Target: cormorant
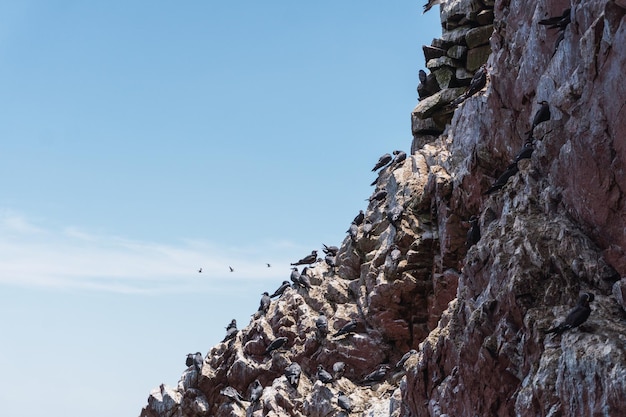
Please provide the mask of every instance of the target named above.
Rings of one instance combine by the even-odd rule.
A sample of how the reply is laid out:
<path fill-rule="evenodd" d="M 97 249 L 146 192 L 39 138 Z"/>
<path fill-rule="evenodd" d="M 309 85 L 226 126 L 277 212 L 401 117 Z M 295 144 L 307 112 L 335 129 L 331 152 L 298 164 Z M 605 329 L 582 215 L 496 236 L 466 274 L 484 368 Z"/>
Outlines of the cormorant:
<path fill-rule="evenodd" d="M 537 103 L 541 105 L 535 114 L 530 130 L 526 132 L 529 138 L 533 138 L 534 128 L 538 125 L 546 121 L 550 120 L 551 114 L 549 104 L 547 101 L 543 100 Z"/>
<path fill-rule="evenodd" d="M 330 267 L 334 269 L 336 266 L 336 258 L 335 256 L 327 255 L 324 260 L 325 260 L 325 263 Z"/>
<path fill-rule="evenodd" d="M 359 210 L 359 214 L 354 218 L 353 223 L 355 223 L 358 227 L 362 223 L 365 217 L 363 210 Z"/>
<path fill-rule="evenodd" d="M 187 354 L 186 362 L 185 362 L 187 367 L 189 367 L 193 365 L 194 363 L 194 355 L 192 353 L 188 353 L 190 354 Z"/>
<path fill-rule="evenodd" d="M 478 92 L 483 89 L 486 84 L 487 76 L 487 72 L 486 65 L 482 65 L 476 72 L 473 77 L 471 81 L 467 91 L 452 102 L 451 105 L 455 106 Z"/>
<path fill-rule="evenodd" d="M 266 355 L 270 353 L 274 350 L 281 348 L 288 340 L 287 337 L 278 337 L 271 342 L 266 349 L 265 353 Z"/>
<path fill-rule="evenodd" d="M 581 295 L 575 307 L 570 311 L 565 320 L 556 326 L 545 331 L 545 333 L 555 333 L 559 334 L 566 330 L 577 327 L 584 323 L 588 318 L 590 316 L 591 310 L 589 303 L 593 301 L 595 297 L 593 293 L 588 292 Z"/>
<path fill-rule="evenodd" d="M 350 400 L 348 396 L 347 397 L 343 391 L 339 391 L 338 394 L 337 400 L 338 406 L 344 410 L 349 414 L 352 410 L 352 405 Z"/>
<path fill-rule="evenodd" d="M 388 152 L 380 157 L 378 161 L 372 170 L 372 171 L 376 171 L 386 165 L 392 160 L 392 157 Z"/>
<path fill-rule="evenodd" d="M 313 250 L 310 255 L 307 256 L 301 259 L 297 262 L 295 263 L 291 263 L 292 266 L 297 265 L 304 265 L 308 264 L 309 265 L 315 263 L 317 260 L 317 250 Z"/>
<path fill-rule="evenodd" d="M 271 295 L 270 294 L 270 298 L 273 298 L 282 295 L 286 289 L 290 286 L 290 282 L 285 280 L 277 290 Z M 295 268 L 296 270 L 297 272 L 297 268 Z"/>
<path fill-rule="evenodd" d="M 507 168 L 497 179 L 493 184 L 484 194 L 490 194 L 498 190 L 499 190 L 505 186 L 509 178 L 516 174 L 518 170 L 517 162 L 512 162 Z"/>
<path fill-rule="evenodd" d="M 320 363 L 317 367 L 317 377 L 323 384 L 329 383 L 333 381 L 333 378 L 331 374 L 325 370 L 321 364 Z"/>
<path fill-rule="evenodd" d="M 467 249 L 468 249 L 479 241 L 481 237 L 480 227 L 479 222 L 479 218 L 473 214 L 469 219 L 470 227 L 467 233 L 466 240 L 466 245 Z"/>
<path fill-rule="evenodd" d="M 527 140 L 522 148 L 515 157 L 514 162 L 518 162 L 523 159 L 530 159 L 533 152 L 534 152 L 534 148 L 532 140 Z"/>

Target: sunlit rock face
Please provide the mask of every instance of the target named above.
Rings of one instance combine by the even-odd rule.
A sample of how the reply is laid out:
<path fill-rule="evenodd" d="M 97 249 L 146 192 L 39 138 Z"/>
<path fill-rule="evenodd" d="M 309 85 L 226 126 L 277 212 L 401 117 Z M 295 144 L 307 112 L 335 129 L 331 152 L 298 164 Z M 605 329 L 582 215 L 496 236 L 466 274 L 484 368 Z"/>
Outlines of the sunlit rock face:
<path fill-rule="evenodd" d="M 141 417 L 252 416 L 618 416 L 626 409 L 626 220 L 622 190 L 626 190 L 623 165 L 626 154 L 626 89 L 623 77 L 626 66 L 626 4 L 622 1 L 509 1 L 452 0 L 441 4 L 442 37 L 424 48 L 424 71 L 418 90 L 421 99 L 411 116 L 413 140 L 408 158 L 381 168 L 371 196 L 386 194 L 362 207 L 366 220 L 342 241 L 333 267 L 319 260 L 307 272 L 313 288 L 288 288 L 280 298 L 274 298 L 266 315 L 258 313 L 230 340 L 209 349 L 199 373 L 191 365 L 175 389 L 162 385 L 151 392 Z M 589 320 L 560 334 L 544 333 L 564 320 L 583 292 L 594 293 Z M 532 142 L 533 154 L 518 161 L 517 170 L 490 194 L 486 194 L 528 141 Z M 571 6 L 570 23 L 556 29 L 538 22 L 561 14 Z M 486 63 L 486 82 L 470 94 L 473 75 Z M 549 103 L 550 117 L 532 126 L 541 101 Z M 298 383 L 293 385 L 284 371 L 295 362 L 302 369 Z M 468 243 L 467 237 L 473 215 L 480 230 L 480 239 Z M 328 319 L 328 335 L 322 336 L 315 323 L 322 311 Z M 337 401 L 341 391 L 348 397 L 352 411 L 343 410 Z M 281 348 L 265 353 L 272 340 L 287 338 Z M 320 367 L 332 374 L 332 381 L 321 382 L 317 374 Z M 349 333 L 335 335 L 353 320 L 357 323 Z M 395 365 L 408 350 L 415 349 L 402 366 Z M 390 368 L 375 376 L 383 364 Z M 262 387 L 255 394 L 256 380 Z"/>

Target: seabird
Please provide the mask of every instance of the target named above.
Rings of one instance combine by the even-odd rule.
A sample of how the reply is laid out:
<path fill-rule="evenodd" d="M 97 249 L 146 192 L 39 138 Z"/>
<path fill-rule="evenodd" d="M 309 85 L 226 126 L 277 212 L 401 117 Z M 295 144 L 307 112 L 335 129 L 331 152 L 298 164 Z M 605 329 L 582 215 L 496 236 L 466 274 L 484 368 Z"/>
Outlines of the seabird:
<path fill-rule="evenodd" d="M 255 379 L 250 390 L 250 402 L 254 402 L 258 401 L 261 396 L 263 392 L 263 387 L 258 379 Z"/>
<path fill-rule="evenodd" d="M 294 388 L 298 387 L 301 374 L 301 368 L 299 364 L 293 361 L 290 365 L 285 368 L 284 373 L 290 385 Z"/>
<path fill-rule="evenodd" d="M 357 238 L 358 234 L 358 225 L 357 227 L 356 223 L 352 222 L 349 229 L 347 231 L 352 241 L 355 242 Z"/>
<path fill-rule="evenodd" d="M 347 397 L 343 391 L 339 391 L 338 394 L 337 400 L 338 406 L 349 413 L 352 411 L 352 405 L 350 400 L 348 396 Z"/>
<path fill-rule="evenodd" d="M 202 268 L 199 268 L 198 273 L 202 273 Z"/>
<path fill-rule="evenodd" d="M 548 26 L 547 29 L 557 29 L 564 30 L 571 21 L 571 8 L 566 8 L 560 16 L 555 16 L 540 20 L 538 23 L 541 25 Z"/>
<path fill-rule="evenodd" d="M 523 159 L 530 159 L 533 152 L 534 152 L 534 148 L 532 140 L 527 140 L 522 148 L 515 157 L 514 162 L 518 162 Z"/>
<path fill-rule="evenodd" d="M 298 271 L 298 269 L 297 267 L 293 267 L 290 275 L 290 279 L 294 284 L 297 287 L 302 285 L 301 280 L 301 275 Z"/>
<path fill-rule="evenodd" d="M 381 381 L 385 376 L 387 372 L 390 368 L 389 365 L 384 364 L 386 365 L 382 365 L 377 369 L 365 377 L 363 382 L 366 383 L 371 383 Z"/>
<path fill-rule="evenodd" d="M 277 349 L 281 348 L 288 340 L 287 337 L 278 337 L 271 342 L 266 349 L 265 353 L 266 355 Z"/>
<path fill-rule="evenodd" d="M 244 401 L 243 397 L 236 389 L 231 386 L 228 386 L 220 390 L 220 394 L 225 396 L 236 402 L 240 405 L 243 406 L 242 401 Z"/>
<path fill-rule="evenodd" d="M 329 383 L 333 381 L 333 378 L 331 374 L 325 370 L 321 364 L 320 363 L 317 367 L 317 377 L 323 384 Z"/>
<path fill-rule="evenodd" d="M 411 349 L 411 350 L 405 353 L 402 357 L 397 363 L 395 367 L 397 368 L 395 369 L 401 369 L 409 358 L 411 356 L 415 354 L 417 354 L 417 352 L 415 349 Z"/>
<path fill-rule="evenodd" d="M 268 268 L 272 266 L 271 265 L 270 263 L 266 263 L 266 264 Z"/>
<path fill-rule="evenodd" d="M 424 70 L 420 69 L 418 73 L 418 78 L 419 76 L 420 83 L 424 84 L 426 82 L 427 76 L 426 72 Z"/>
<path fill-rule="evenodd" d="M 339 362 L 335 362 L 333 365 L 333 376 L 335 380 L 336 380 L 342 377 L 345 371 L 345 363 L 340 361 Z"/>
<path fill-rule="evenodd" d="M 362 223 L 365 217 L 363 210 L 359 210 L 359 214 L 354 218 L 353 223 L 355 223 L 358 227 Z"/>
<path fill-rule="evenodd" d="M 204 362 L 204 359 L 201 352 L 196 352 L 195 356 L 194 357 L 194 367 L 198 373 L 200 371 Z"/>
<path fill-rule="evenodd" d="M 398 150 L 394 150 L 393 153 L 395 155 L 394 159 L 392 163 L 393 164 L 396 166 L 400 164 L 405 160 L 406 160 L 407 155 L 404 151 Z"/>
<path fill-rule="evenodd" d="M 451 106 L 455 106 L 478 92 L 483 89 L 486 84 L 487 76 L 487 70 L 485 64 L 478 69 L 474 75 L 466 92 L 460 96 L 451 103 Z"/>
<path fill-rule="evenodd" d="M 230 272 L 234 272 L 234 269 L 230 266 L 229 265 Z"/>
<path fill-rule="evenodd" d="M 336 266 L 336 258 L 335 256 L 327 255 L 324 260 L 325 260 L 325 263 L 330 267 L 334 269 Z"/>
<path fill-rule="evenodd" d="M 374 194 L 368 199 L 367 199 L 370 203 L 373 201 L 380 201 L 384 199 L 387 195 L 387 191 L 385 190 L 380 190 Z"/>
<path fill-rule="evenodd" d="M 370 235 L 373 227 L 373 225 L 369 219 L 367 219 L 364 221 L 363 230 L 363 234 L 365 238 L 369 238 Z"/>
<path fill-rule="evenodd" d="M 340 249 L 336 246 L 328 246 L 324 244 L 323 243 L 324 249 L 323 247 L 323 251 L 326 255 L 335 256 L 336 256 L 339 250 Z"/>
<path fill-rule="evenodd" d="M 589 303 L 593 301 L 595 297 L 593 293 L 588 292 L 581 295 L 575 307 L 570 311 L 565 320 L 556 326 L 545 331 L 545 333 L 555 333 L 559 334 L 565 331 L 579 326 L 585 322 L 588 318 L 590 316 L 591 310 Z"/>
<path fill-rule="evenodd" d="M 392 157 L 388 152 L 380 157 L 378 161 L 372 170 L 373 172 L 376 171 L 386 165 L 392 160 Z"/>
<path fill-rule="evenodd" d="M 266 314 L 269 309 L 271 303 L 271 299 L 268 292 L 264 292 L 260 301 L 260 305 L 258 311 L 262 311 L 262 314 Z"/>
<path fill-rule="evenodd" d="M 352 319 L 352 320 L 343 326 L 340 330 L 335 333 L 333 337 L 335 337 L 340 336 L 345 334 L 354 333 L 357 327 L 358 323 L 355 319 Z"/>
<path fill-rule="evenodd" d="M 308 264 L 309 265 L 315 263 L 317 260 L 317 250 L 313 250 L 310 255 L 307 256 L 301 259 L 297 262 L 295 263 L 291 263 L 292 266 L 297 265 L 304 265 Z"/>
<path fill-rule="evenodd" d="M 316 327 L 319 335 L 321 339 L 326 338 L 327 335 L 329 331 L 328 326 L 328 322 L 327 318 L 324 313 L 325 312 L 320 312 L 319 316 L 316 320 Z"/>
<path fill-rule="evenodd" d="M 186 362 L 185 362 L 187 367 L 189 367 L 193 365 L 194 363 L 194 355 L 192 353 L 188 353 L 187 355 Z"/>
<path fill-rule="evenodd" d="M 509 178 L 516 174 L 518 170 L 517 162 L 512 162 L 507 168 L 497 179 L 493 184 L 484 194 L 490 194 L 498 190 L 499 190 L 505 186 Z"/>
<path fill-rule="evenodd" d="M 302 286 L 308 290 L 310 290 L 312 287 L 307 271 L 309 270 L 305 267 L 300 275 L 300 282 Z"/>
<path fill-rule="evenodd" d="M 226 335 L 222 342 L 222 343 L 227 341 L 235 337 L 237 333 L 237 328 L 236 319 L 232 319 L 230 324 L 226 327 Z"/>
<path fill-rule="evenodd" d="M 270 294 L 270 298 L 273 298 L 282 295 L 286 289 L 290 286 L 290 282 L 285 280 L 286 281 L 283 281 L 280 287 L 271 295 Z M 297 268 L 295 268 L 296 270 L 297 272 Z"/>
<path fill-rule="evenodd" d="M 473 214 L 469 219 L 470 227 L 467 233 L 466 240 L 466 248 L 468 249 L 479 241 L 481 237 L 480 227 L 479 222 L 479 218 Z"/>
<path fill-rule="evenodd" d="M 550 120 L 551 114 L 549 104 L 547 101 L 543 100 L 537 103 L 541 105 L 537 112 L 536 112 L 532 122 L 531 129 L 526 132 L 529 138 L 533 137 L 534 129 L 537 125 L 546 121 Z"/>

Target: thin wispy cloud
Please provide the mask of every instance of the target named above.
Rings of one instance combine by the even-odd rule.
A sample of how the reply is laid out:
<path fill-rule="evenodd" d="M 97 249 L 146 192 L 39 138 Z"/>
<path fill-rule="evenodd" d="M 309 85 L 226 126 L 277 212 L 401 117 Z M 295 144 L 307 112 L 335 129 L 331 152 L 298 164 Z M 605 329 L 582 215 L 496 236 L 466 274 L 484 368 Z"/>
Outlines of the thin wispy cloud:
<path fill-rule="evenodd" d="M 281 280 L 288 272 L 266 266 L 266 262 L 287 266 L 293 253 L 299 253 L 303 250 L 288 242 L 265 242 L 253 245 L 236 247 L 224 247 L 214 242 L 199 240 L 181 240 L 166 244 L 136 240 L 118 236 L 110 236 L 94 233 L 72 226 L 57 229 L 46 227 L 19 214 L 5 210 L 0 213 L 0 284 L 65 289 L 79 289 L 127 293 L 151 293 L 196 291 L 216 291 L 222 286 L 249 280 Z M 235 269 L 230 273 L 229 266 Z"/>

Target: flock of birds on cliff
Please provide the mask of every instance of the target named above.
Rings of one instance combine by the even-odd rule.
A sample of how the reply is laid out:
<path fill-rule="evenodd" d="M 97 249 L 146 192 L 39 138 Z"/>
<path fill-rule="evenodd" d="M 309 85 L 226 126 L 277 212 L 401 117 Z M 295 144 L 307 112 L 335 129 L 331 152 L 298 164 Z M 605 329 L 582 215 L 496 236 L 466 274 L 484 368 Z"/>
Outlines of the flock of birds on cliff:
<path fill-rule="evenodd" d="M 279 297 L 289 288 L 300 289 L 307 291 L 313 287 L 307 269 L 321 260 L 316 249 L 309 254 L 291 265 L 290 281 L 285 280 L 271 295 L 267 291 L 262 294 L 257 314 L 266 315 L 274 298 Z M 490 195 L 503 188 L 512 176 L 518 173 L 518 163 L 524 159 L 530 159 L 534 149 L 534 131 L 537 126 L 551 118 L 550 107 L 548 101 L 539 101 L 540 106 L 534 117 L 523 146 L 503 172 L 483 194 Z M 590 304 L 594 299 L 594 293 L 586 292 L 581 294 L 577 303 L 561 323 L 543 332 L 559 334 L 565 331 L 579 326 L 587 320 L 591 312 Z M 256 378 L 249 390 L 248 401 L 233 386 L 224 387 L 220 393 L 244 407 L 243 400 L 255 404 L 261 397 L 263 390 L 261 382 Z M 485 87 L 488 75 L 485 64 L 474 75 L 466 92 L 450 104 L 456 106 Z M 356 243 L 360 227 L 362 236 L 369 238 L 373 225 L 361 209 L 347 231 L 352 242 Z M 542 20 L 538 23 L 552 29 L 557 29 L 561 32 L 556 43 L 557 48 L 562 39 L 565 29 L 570 22 L 570 9 L 566 9 L 561 15 Z M 345 362 L 335 362 L 331 373 L 325 369 L 322 364 L 318 364 L 316 378 L 324 384 L 331 384 L 343 375 L 345 368 Z M 372 171 L 387 167 L 391 170 L 395 169 L 408 157 L 404 151 L 395 150 L 392 154 L 386 154 L 380 157 Z M 481 236 L 478 216 L 470 217 L 466 244 L 467 250 L 479 241 Z M 289 384 L 297 390 L 303 369 L 298 363 L 293 362 L 284 369 L 284 374 Z M 387 364 L 379 364 L 374 371 L 364 377 L 362 384 L 372 384 L 384 380 L 391 366 Z M 318 340 L 325 340 L 330 334 L 328 319 L 322 311 L 315 322 Z M 353 318 L 330 337 L 336 338 L 345 337 L 357 333 L 360 323 Z M 324 261 L 333 271 L 337 267 L 336 259 L 339 247 L 323 245 Z M 288 337 L 277 337 L 267 345 L 264 354 L 271 356 L 274 351 L 285 349 L 288 342 Z M 194 367 L 199 376 L 204 360 L 202 353 L 187 354 L 186 366 Z M 338 391 L 336 399 L 339 408 L 349 414 L 353 408 L 349 397 L 343 391 Z M 226 334 L 222 343 L 228 342 L 235 338 L 238 332 L 236 320 L 234 318 L 226 328 Z M 402 207 L 387 210 L 388 220 L 394 225 L 402 216 Z M 368 201 L 377 203 L 386 199 L 388 192 L 384 189 L 380 189 L 372 194 Z M 418 351 L 411 349 L 395 364 L 395 369 L 403 369 L 405 362 Z M 401 256 L 401 252 L 397 245 L 390 247 L 390 258 L 397 263 Z M 431 0 L 424 7 L 426 11 L 439 2 L 435 0 Z M 297 269 L 300 265 L 305 265 L 301 272 Z M 376 185 L 381 175 L 371 184 Z M 232 273 L 234 268 L 228 267 Z"/>

